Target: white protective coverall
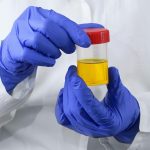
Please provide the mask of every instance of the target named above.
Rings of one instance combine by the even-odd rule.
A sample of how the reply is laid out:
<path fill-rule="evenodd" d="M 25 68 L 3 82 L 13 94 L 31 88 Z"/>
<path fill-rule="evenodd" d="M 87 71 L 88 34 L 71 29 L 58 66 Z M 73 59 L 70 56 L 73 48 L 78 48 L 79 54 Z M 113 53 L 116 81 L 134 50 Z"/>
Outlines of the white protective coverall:
<path fill-rule="evenodd" d="M 103 149 L 122 150 L 126 149 L 135 150 L 149 150 L 150 144 L 150 78 L 150 28 L 149 30 L 150 24 L 150 1 L 148 0 L 67 0 L 0 0 L 0 39 L 3 40 L 10 31 L 13 23 L 18 16 L 29 6 L 39 6 L 48 9 L 52 9 L 68 17 L 78 23 L 96 22 L 102 24 L 111 31 L 111 41 L 109 44 L 109 66 L 115 66 L 120 70 L 121 78 L 125 84 L 132 93 L 138 99 L 141 111 L 140 126 L 140 131 L 131 145 L 119 143 L 113 137 L 97 139 L 89 138 L 76 133 L 57 124 L 54 113 L 54 107 L 59 91 L 63 86 L 65 75 L 69 66 L 74 64 L 76 66 L 76 53 L 69 55 L 63 54 L 57 61 L 56 65 L 51 68 L 38 67 L 35 81 L 35 74 L 34 74 L 23 81 L 14 89 L 12 96 L 8 95 L 5 90 L 2 83 L 0 83 L 0 150 L 105 150 Z"/>

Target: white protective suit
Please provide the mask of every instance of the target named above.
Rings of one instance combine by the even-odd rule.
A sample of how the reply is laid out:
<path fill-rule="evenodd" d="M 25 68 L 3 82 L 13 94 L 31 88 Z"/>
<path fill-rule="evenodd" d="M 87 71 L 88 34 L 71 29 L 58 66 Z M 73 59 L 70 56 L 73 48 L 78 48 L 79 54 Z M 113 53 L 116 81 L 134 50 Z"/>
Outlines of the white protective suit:
<path fill-rule="evenodd" d="M 140 124 L 140 131 L 131 145 L 119 143 L 113 137 L 97 139 L 89 138 L 76 133 L 57 124 L 54 113 L 54 108 L 58 93 L 63 86 L 65 75 L 69 66 L 75 64 L 76 64 L 76 53 L 69 55 L 63 54 L 57 61 L 56 65 L 52 68 L 38 67 L 35 81 L 35 74 L 22 81 L 15 89 L 12 96 L 8 95 L 5 90 L 2 83 L 0 83 L 0 150 L 105 150 L 122 150 L 126 149 L 135 150 L 149 150 L 150 144 L 150 78 L 150 28 L 149 30 L 150 24 L 150 1 L 148 0 L 0 0 L 0 39 L 3 40 L 10 31 L 13 23 L 18 16 L 30 5 L 39 6 L 48 9 L 52 9 L 63 14 L 78 23 L 93 22 L 101 23 L 110 30 L 111 36 L 111 41 L 109 44 L 109 66 L 116 66 L 120 71 L 121 77 L 124 83 L 135 97 L 138 99 L 140 106 L 141 113 Z"/>

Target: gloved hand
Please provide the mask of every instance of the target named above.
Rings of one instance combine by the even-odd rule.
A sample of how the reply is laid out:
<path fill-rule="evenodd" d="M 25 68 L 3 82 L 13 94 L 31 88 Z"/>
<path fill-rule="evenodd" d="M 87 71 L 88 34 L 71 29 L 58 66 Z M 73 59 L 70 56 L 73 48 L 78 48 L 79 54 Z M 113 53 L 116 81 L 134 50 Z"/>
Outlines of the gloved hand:
<path fill-rule="evenodd" d="M 86 47 L 90 46 L 90 41 L 88 37 L 82 29 L 82 27 L 102 27 L 98 24 L 93 24 L 79 25 L 62 15 L 57 13 L 52 10 L 47 10 L 40 8 L 32 7 L 27 8 L 15 22 L 11 31 L 4 41 L 2 41 L 0 51 L 0 75 L 3 83 L 9 94 L 13 90 L 16 85 L 28 76 L 31 75 L 37 66 L 45 66 L 50 67 L 55 64 L 55 60 L 61 56 L 60 48 L 64 52 L 68 54 L 75 52 L 75 44 L 76 44 L 82 47 Z"/>
<path fill-rule="evenodd" d="M 127 143 L 131 143 L 139 130 L 139 115 L 140 111 L 138 103 L 136 99 L 121 82 L 119 74 L 117 69 L 113 67 L 109 68 L 109 83 L 107 87 L 108 91 L 103 101 L 98 101 L 94 96 L 83 80 L 77 75 L 76 69 L 75 65 L 69 68 L 69 69 L 65 79 L 65 84 L 63 89 L 59 92 L 58 100 L 56 105 L 55 112 L 58 123 L 75 131 L 88 136 L 95 137 L 104 137 L 113 136 L 119 141 Z"/>

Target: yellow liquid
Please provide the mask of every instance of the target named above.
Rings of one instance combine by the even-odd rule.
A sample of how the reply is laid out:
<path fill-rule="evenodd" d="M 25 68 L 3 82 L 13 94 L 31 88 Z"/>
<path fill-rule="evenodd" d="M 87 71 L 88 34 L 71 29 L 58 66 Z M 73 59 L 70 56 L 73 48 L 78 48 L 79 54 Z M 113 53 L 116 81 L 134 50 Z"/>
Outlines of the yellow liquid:
<path fill-rule="evenodd" d="M 108 61 L 103 59 L 81 59 L 83 60 L 78 60 L 77 65 L 78 74 L 85 82 L 88 86 L 93 86 L 97 85 L 106 84 L 108 83 Z"/>

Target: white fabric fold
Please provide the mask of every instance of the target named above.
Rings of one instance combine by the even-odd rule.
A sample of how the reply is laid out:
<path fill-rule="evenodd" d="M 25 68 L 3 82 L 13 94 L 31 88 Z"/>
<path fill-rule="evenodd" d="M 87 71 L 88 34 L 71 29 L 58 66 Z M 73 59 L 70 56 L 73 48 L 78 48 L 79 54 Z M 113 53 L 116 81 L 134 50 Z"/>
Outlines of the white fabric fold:
<path fill-rule="evenodd" d="M 0 82 L 0 114 L 0 127 L 6 124 L 10 121 L 12 120 L 15 115 L 15 110 L 17 109 L 25 103 L 32 92 L 32 91 L 34 87 L 35 78 L 36 74 L 36 70 L 32 75 L 27 78 L 17 85 L 15 89 L 13 91 L 12 95 L 9 95 L 6 91 L 3 84 L 0 79 Z"/>

